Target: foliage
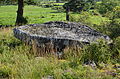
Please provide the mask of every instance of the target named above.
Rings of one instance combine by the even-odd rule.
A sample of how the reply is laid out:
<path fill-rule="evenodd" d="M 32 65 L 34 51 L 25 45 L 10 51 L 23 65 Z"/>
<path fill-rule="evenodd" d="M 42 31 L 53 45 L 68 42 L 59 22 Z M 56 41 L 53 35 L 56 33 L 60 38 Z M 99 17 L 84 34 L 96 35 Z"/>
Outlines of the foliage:
<path fill-rule="evenodd" d="M 16 4 L 17 4 L 17 0 L 0 0 L 0 5 L 8 5 L 13 4 L 11 5 Z"/>
<path fill-rule="evenodd" d="M 119 6 L 117 0 L 109 0 L 105 1 L 103 0 L 100 2 L 95 3 L 97 4 L 90 2 L 84 3 L 84 0 L 80 0 L 83 1 L 80 6 L 78 4 L 76 9 L 76 0 L 66 0 L 64 1 L 69 1 L 70 5 L 73 5 L 72 10 L 72 11 L 76 11 L 75 12 L 71 12 L 70 17 L 70 21 L 77 22 L 81 22 L 85 24 L 89 25 L 93 28 L 105 34 L 110 36 L 113 40 L 112 44 L 108 45 L 105 41 L 99 40 L 98 39 L 99 43 L 93 43 L 89 45 L 84 46 L 84 48 L 73 47 L 67 48 L 64 51 L 64 60 L 59 60 L 55 57 L 50 55 L 51 56 L 40 57 L 36 57 L 35 53 L 32 47 L 33 46 L 30 46 L 26 45 L 14 37 L 12 31 L 13 27 L 7 28 L 0 28 L 0 78 L 19 79 L 40 79 L 44 78 L 65 79 L 111 79 L 115 79 L 119 78 L 116 74 L 120 74 L 120 72 L 118 68 L 113 69 L 114 65 L 118 64 L 119 67 L 120 61 L 120 17 L 119 15 L 120 11 Z M 24 17 L 28 20 L 28 24 L 41 23 L 43 23 L 49 21 L 53 21 L 57 20 L 61 21 L 65 21 L 65 14 L 63 9 L 62 6 L 64 3 L 54 3 L 50 1 L 46 0 L 47 1 L 39 0 L 25 0 L 26 5 L 27 4 L 38 5 L 38 6 L 31 6 L 25 5 L 25 10 Z M 16 16 L 15 17 L 16 13 L 17 6 L 16 6 L 10 5 L 12 6 L 0 6 L 0 25 L 14 25 Z M 86 65 L 86 63 L 92 62 L 91 61 L 95 63 L 97 66 L 92 68 L 91 64 Z M 3 2 L 0 2 L 0 3 L 4 4 L 4 1 L 11 1 L 9 0 L 0 0 Z M 14 3 L 5 2 L 6 4 L 16 4 L 16 0 L 15 3 L 13 2 Z M 110 73 L 115 73 L 116 75 L 112 74 Z M 44 7 L 37 7 L 39 6 L 43 6 Z M 80 12 L 78 13 L 74 13 L 76 12 Z"/>
<path fill-rule="evenodd" d="M 71 53 L 74 52 L 74 55 L 70 56 L 66 55 L 72 59 L 70 60 L 59 60 L 56 58 L 52 56 L 46 57 L 34 57 L 33 53 L 30 46 L 25 45 L 15 38 L 13 37 L 12 28 L 4 28 L 0 30 L 0 40 L 4 39 L 6 41 L 1 41 L 2 45 L 0 45 L 0 46 L 5 47 L 3 46 L 7 46 L 10 48 L 4 48 L 4 52 L 0 54 L 0 63 L 1 61 L 0 68 L 0 78 L 5 78 L 26 79 L 34 79 L 49 78 L 51 77 L 57 79 L 64 79 L 73 78 L 77 79 L 81 78 L 88 79 L 88 78 L 93 79 L 99 78 L 100 79 L 108 78 L 113 78 L 113 77 L 104 73 L 100 72 L 100 70 L 98 69 L 95 70 L 93 69 L 89 66 L 83 66 L 79 63 L 75 66 L 76 61 L 78 61 L 80 59 L 79 57 L 84 54 L 76 54 L 77 53 L 77 49 L 75 54 L 74 50 L 74 48 Z M 13 47 L 8 45 L 11 44 L 17 44 L 15 43 L 19 43 Z M 11 38 L 12 36 L 12 40 Z M 79 50 L 78 52 L 80 52 Z M 77 60 L 75 59 L 79 59 Z M 72 57 L 73 56 L 75 57 Z M 73 59 L 75 60 L 72 60 Z"/>
<path fill-rule="evenodd" d="M 62 5 L 65 4 L 61 2 L 65 2 L 61 0 L 60 3 L 56 3 L 55 4 L 56 0 L 24 0 L 24 4 L 27 5 L 35 5 L 39 6 L 45 4 L 49 4 L 47 3 L 51 4 L 52 3 L 56 5 Z M 17 5 L 18 1 L 19 0 L 0 0 L 0 5 Z"/>
<path fill-rule="evenodd" d="M 11 73 L 12 69 L 11 71 L 11 68 L 4 65 L 0 64 L 0 78 L 3 78 L 10 77 Z"/>
<path fill-rule="evenodd" d="M 114 19 L 109 21 L 105 21 L 101 24 L 99 25 L 95 25 L 92 27 L 99 31 L 103 33 L 108 35 L 109 36 L 114 39 L 115 38 L 119 36 L 120 36 L 120 26 L 119 28 L 120 24 L 120 19 Z"/>
<path fill-rule="evenodd" d="M 94 11 L 86 12 L 88 11 L 82 11 L 82 12 L 78 14 L 72 13 L 70 15 L 70 21 L 75 22 L 80 22 L 84 24 L 86 24 L 90 26 L 97 25 L 102 25 L 100 24 L 104 22 L 108 22 L 111 20 L 107 19 L 109 18 L 103 17 L 98 13 Z"/>
<path fill-rule="evenodd" d="M 83 60 L 86 61 L 93 61 L 99 63 L 103 62 L 106 63 L 110 62 L 112 58 L 111 58 L 113 54 L 114 53 L 110 51 L 112 51 L 108 45 L 107 47 L 107 44 L 103 41 L 99 40 L 101 41 L 97 44 L 94 44 L 94 43 L 89 46 L 88 46 L 84 49 L 84 53 Z"/>
<path fill-rule="evenodd" d="M 69 7 L 70 11 L 77 12 L 86 11 L 94 7 L 92 6 L 95 4 L 94 0 L 71 0 L 63 6 L 66 10 L 67 7 Z"/>
<path fill-rule="evenodd" d="M 89 45 L 85 46 L 84 47 L 83 49 L 76 47 L 78 48 L 74 47 L 76 48 L 72 48 L 65 50 L 65 56 L 64 54 L 65 59 L 69 60 L 71 63 L 70 67 L 71 66 L 72 67 L 76 67 L 80 64 L 82 64 L 92 62 L 94 61 L 96 64 L 104 63 L 108 64 L 106 63 L 110 63 L 115 62 L 113 63 L 118 62 L 119 62 L 119 57 L 120 53 L 119 55 L 118 50 L 120 49 L 118 43 L 119 45 L 120 44 L 118 40 L 119 40 L 119 38 L 115 40 L 114 47 L 106 44 L 106 42 L 102 40 L 97 40 L 100 42 L 96 44 L 97 43 L 93 43 Z M 118 44 L 116 44 L 117 41 Z"/>
<path fill-rule="evenodd" d="M 3 53 L 0 56 L 0 60 L 1 64 L 0 71 L 2 75 L 2 76 L 6 78 L 6 77 L 18 79 L 36 79 L 52 77 L 56 79 L 60 79 L 77 78 L 75 79 L 83 78 L 87 79 L 88 78 L 92 79 L 93 77 L 94 79 L 97 78 L 103 79 L 106 78 L 112 78 L 112 76 L 99 72 L 99 69 L 95 70 L 88 66 L 89 67 L 82 66 L 81 64 L 77 64 L 77 66 L 75 67 L 73 66 L 75 62 L 74 60 L 72 61 L 65 60 L 65 61 L 55 59 L 57 58 L 49 57 L 35 57 L 29 53 L 32 53 L 30 48 L 29 47 L 24 45 L 25 44 L 20 44 L 22 45 L 16 45 L 14 49 L 3 49 L 7 51 Z M 9 34 L 4 34 L 4 39 L 8 40 L 6 43 L 10 40 L 8 39 L 14 36 L 11 33 L 11 29 L 9 30 L 3 29 L 5 30 L 0 32 L 0 33 L 9 32 Z M 12 40 L 16 40 L 15 38 Z M 6 44 L 1 45 L 3 46 Z M 17 42 L 19 42 L 18 39 Z M 72 59 L 74 58 L 73 56 Z M 2 37 L 1 39 L 3 39 Z"/>
<path fill-rule="evenodd" d="M 113 11 L 115 7 L 119 5 L 119 0 L 102 0 L 101 3 L 97 3 L 96 6 L 97 10 L 102 14 L 105 14 Z"/>

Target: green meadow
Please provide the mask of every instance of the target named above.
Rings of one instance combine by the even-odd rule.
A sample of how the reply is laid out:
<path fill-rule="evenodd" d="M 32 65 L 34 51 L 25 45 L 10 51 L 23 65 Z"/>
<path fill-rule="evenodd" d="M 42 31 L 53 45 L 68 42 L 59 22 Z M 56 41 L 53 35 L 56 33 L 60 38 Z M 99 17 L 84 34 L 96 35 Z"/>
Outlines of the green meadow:
<path fill-rule="evenodd" d="M 120 37 L 119 33 L 120 33 L 118 26 L 119 26 L 119 19 L 112 22 L 111 23 L 112 20 L 108 17 L 103 16 L 98 13 L 93 13 L 85 11 L 84 11 L 80 13 L 76 13 L 70 12 L 70 21 L 75 22 L 81 22 L 87 25 L 89 25 L 99 31 L 112 37 L 113 41 L 113 45 L 110 46 L 100 39 L 99 44 L 92 44 L 88 45 L 83 48 L 80 49 L 72 48 L 69 49 L 64 51 L 64 57 L 63 59 L 59 59 L 53 55 L 49 55 L 49 54 L 44 57 L 36 57 L 36 52 L 34 46 L 30 46 L 25 44 L 19 40 L 15 38 L 13 33 L 13 29 L 19 26 L 13 26 L 15 25 L 16 17 L 17 5 L 7 5 L 3 6 L 0 6 L 0 25 L 10 25 L 14 27 L 4 27 L 0 28 L 0 79 L 119 79 L 120 77 L 120 72 L 119 68 L 114 68 L 116 65 L 116 67 L 120 65 Z M 26 24 L 39 24 L 50 21 L 66 21 L 66 13 L 63 11 L 61 12 L 57 10 L 50 8 L 45 8 L 38 6 L 29 5 L 25 5 L 24 8 L 24 17 L 27 19 L 28 23 Z M 87 60 L 92 60 L 97 62 L 96 67 L 92 67 L 83 63 Z M 54 3 L 54 5 L 62 5 L 65 3 Z M 115 30 L 111 29 L 108 28 L 112 28 L 115 27 Z"/>
<path fill-rule="evenodd" d="M 43 23 L 49 21 L 64 21 L 65 19 L 65 13 L 60 13 L 55 10 L 53 10 L 50 8 L 44 8 L 36 6 L 31 6 L 33 5 L 29 6 L 25 6 L 24 9 L 24 17 L 28 20 L 28 24 L 40 23 L 38 24 Z M 0 6 L 0 25 L 14 25 L 15 24 L 16 16 L 17 6 L 9 5 L 11 6 Z"/>
<path fill-rule="evenodd" d="M 62 59 L 57 59 L 56 57 L 52 55 L 48 55 L 44 57 L 36 57 L 36 55 L 35 48 L 34 48 L 30 46 L 26 45 L 19 40 L 14 37 L 12 30 L 12 29 L 16 27 L 8 28 L 1 28 L 0 31 L 0 79 L 46 79 L 50 78 L 55 79 L 113 79 L 111 78 L 117 79 L 119 78 L 119 74 L 115 76 L 113 76 L 108 72 L 113 73 L 118 73 L 120 72 L 118 69 L 114 68 L 113 68 L 115 64 L 117 66 L 119 66 L 119 63 L 117 62 L 117 58 L 114 60 L 110 57 L 113 53 L 118 47 L 120 43 L 120 38 L 117 38 L 115 44 L 116 42 L 116 47 L 112 49 L 111 49 L 101 42 L 102 43 L 98 45 L 94 44 L 84 48 L 86 49 L 79 49 L 75 50 L 75 49 L 66 50 L 65 53 L 65 58 L 61 60 Z M 82 64 L 87 58 L 98 60 L 99 58 L 99 62 L 103 61 L 107 63 L 108 64 L 100 63 L 98 68 L 94 68 L 90 66 Z M 120 54 L 120 50 L 118 50 L 119 52 Z M 120 57 L 119 55 L 118 59 Z M 114 63 L 114 65 L 113 64 L 111 63 Z"/>
<path fill-rule="evenodd" d="M 65 21 L 66 16 L 65 12 L 59 12 L 56 10 L 54 10 L 50 8 L 44 8 L 36 6 L 29 5 L 31 6 L 26 5 L 25 7 L 24 5 L 24 16 L 27 20 L 29 25 L 30 24 L 35 24 L 35 23 L 39 24 L 50 21 Z M 14 25 L 16 20 L 16 16 L 17 6 L 11 5 L 10 6 L 8 5 L 6 6 L 0 6 L 0 25 Z M 87 20 L 86 24 L 87 23 L 91 23 L 92 25 L 94 24 L 99 25 L 104 21 L 109 21 L 109 19 L 105 17 L 99 16 L 90 16 L 86 14 L 87 15 L 83 15 L 78 13 L 76 14 L 72 13 L 69 15 L 75 18 L 71 19 L 72 20 L 78 22 L 82 20 L 83 19 L 79 18 L 79 15 L 84 18 L 84 17 L 88 17 Z"/>

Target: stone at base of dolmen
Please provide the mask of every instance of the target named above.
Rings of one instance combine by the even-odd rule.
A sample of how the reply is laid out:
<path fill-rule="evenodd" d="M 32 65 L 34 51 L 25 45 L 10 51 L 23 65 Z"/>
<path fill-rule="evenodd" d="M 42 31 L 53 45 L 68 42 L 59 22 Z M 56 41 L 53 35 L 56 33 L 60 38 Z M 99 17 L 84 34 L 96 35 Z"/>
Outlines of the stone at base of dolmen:
<path fill-rule="evenodd" d="M 53 46 L 49 46 L 52 48 L 57 50 L 55 51 L 59 51 L 59 52 L 63 51 L 64 48 L 70 46 L 77 46 L 82 47 L 82 44 L 84 44 L 97 43 L 97 40 L 101 39 L 105 40 L 108 44 L 112 42 L 112 41 L 109 37 L 109 36 L 103 34 L 93 29 L 88 26 L 84 25 L 80 23 L 70 22 L 53 21 L 50 21 L 52 22 L 48 22 L 43 24 L 33 24 L 21 26 L 17 28 L 16 28 L 12 31 L 14 31 L 14 36 L 24 42 L 30 44 L 30 45 L 34 43 L 35 45 L 36 43 L 37 47 L 40 47 L 46 45 L 49 43 L 49 44 Z M 47 48 L 50 48 L 46 46 L 44 46 Z"/>

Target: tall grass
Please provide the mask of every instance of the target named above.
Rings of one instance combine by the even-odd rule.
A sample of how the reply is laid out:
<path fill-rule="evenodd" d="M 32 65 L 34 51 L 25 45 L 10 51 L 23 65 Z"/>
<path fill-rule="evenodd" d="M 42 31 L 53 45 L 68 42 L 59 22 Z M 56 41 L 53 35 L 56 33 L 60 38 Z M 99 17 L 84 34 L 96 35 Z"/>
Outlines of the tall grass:
<path fill-rule="evenodd" d="M 114 78 L 115 79 L 119 78 L 120 71 L 119 69 L 114 67 L 115 66 L 119 66 L 120 64 L 120 39 L 119 34 L 113 36 L 113 44 L 111 45 L 107 45 L 105 41 L 100 40 L 98 44 L 92 44 L 84 46 L 84 48 L 74 47 L 65 48 L 63 58 L 62 60 L 57 59 L 53 54 L 49 54 L 47 53 L 54 51 L 50 49 L 53 47 L 48 44 L 48 47 L 40 48 L 36 46 L 35 41 L 34 39 L 32 45 L 32 46 L 25 44 L 19 40 L 14 37 L 13 34 L 12 29 L 15 27 L 10 27 L 8 28 L 0 28 L 0 78 L 19 79 L 43 79 L 47 78 L 60 79 L 110 79 Z M 24 15 L 27 19 L 29 24 L 36 23 L 42 23 L 47 21 L 58 20 L 65 20 L 65 13 L 60 13 L 55 10 L 51 10 L 50 8 L 43 8 L 35 6 L 25 6 L 25 11 Z M 17 6 L 1 6 L 0 9 L 0 25 L 14 25 L 15 21 L 16 13 Z M 100 28 L 96 26 L 97 25 L 101 24 L 102 22 L 106 20 L 106 18 L 100 16 L 96 16 L 96 17 L 89 15 L 91 16 L 86 19 L 86 18 L 83 13 L 83 15 L 82 15 L 77 22 L 82 19 L 81 18 L 85 20 L 84 22 L 89 23 L 89 20 L 94 24 L 96 29 L 106 34 L 110 34 L 111 38 L 113 34 L 116 33 L 114 29 L 113 33 L 105 29 L 102 31 L 103 28 Z M 94 67 L 92 66 L 94 62 L 95 63 L 97 66 Z M 120 23 L 111 24 L 117 26 Z M 98 22 L 93 22 L 96 18 Z M 46 53 L 46 48 L 48 48 L 47 52 Z M 74 17 L 72 20 L 76 20 Z M 100 17 L 103 19 L 98 19 Z M 107 24 L 105 25 L 107 28 Z M 103 27 L 105 27 L 104 26 L 100 26 Z M 42 55 L 46 54 L 45 55 L 45 56 Z M 93 62 L 93 63 L 89 63 L 92 62 Z"/>
<path fill-rule="evenodd" d="M 91 54 L 92 52 L 91 48 L 96 48 L 96 50 L 94 50 L 94 53 L 96 52 L 99 56 L 97 57 L 102 57 L 100 56 L 105 55 L 104 52 L 102 54 L 102 50 L 106 50 L 107 48 L 102 45 L 102 47 L 98 46 L 88 46 L 87 48 L 78 50 L 78 48 L 69 49 L 69 50 L 66 49 L 65 51 L 64 60 L 59 60 L 55 57 L 54 56 L 36 57 L 36 53 L 35 55 L 32 53 L 36 52 L 32 50 L 37 48 L 33 48 L 30 46 L 26 45 L 20 41 L 15 38 L 14 37 L 12 31 L 13 28 L 2 28 L 4 29 L 0 29 L 0 78 L 19 79 L 34 79 L 51 78 L 49 77 L 56 79 L 74 79 L 72 78 L 78 79 L 82 78 L 83 79 L 109 79 L 113 78 L 113 77 L 105 72 L 101 72 L 101 71 L 99 68 L 95 69 L 90 66 L 85 66 L 81 63 L 85 62 L 82 60 L 90 59 L 99 59 L 91 56 L 89 55 L 94 55 L 94 54 Z M 117 43 L 119 42 L 119 38 L 116 42 Z M 100 63 L 102 60 L 102 59 L 100 59 Z M 116 77 L 114 77 L 114 78 L 118 78 Z M 108 56 L 103 56 L 106 57 Z M 94 56 L 98 56 L 96 55 Z M 104 59 L 106 58 L 102 58 Z M 92 60 L 94 61 L 96 60 Z M 117 47 L 117 44 L 116 45 Z"/>

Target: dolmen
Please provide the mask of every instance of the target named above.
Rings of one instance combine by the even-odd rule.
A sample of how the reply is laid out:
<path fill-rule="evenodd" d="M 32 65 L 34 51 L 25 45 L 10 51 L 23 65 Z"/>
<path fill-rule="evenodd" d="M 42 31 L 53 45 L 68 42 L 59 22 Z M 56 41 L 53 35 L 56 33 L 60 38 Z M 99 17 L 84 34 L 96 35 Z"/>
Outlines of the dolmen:
<path fill-rule="evenodd" d="M 22 41 L 31 45 L 32 45 L 34 41 L 34 44 L 36 44 L 38 48 L 44 45 L 44 46 L 49 44 L 48 43 L 52 45 L 54 49 L 56 49 L 58 51 L 63 51 L 64 48 L 65 50 L 65 47 L 73 46 L 77 46 L 81 47 L 83 45 L 81 44 L 86 44 L 97 43 L 99 39 L 101 39 L 105 40 L 108 44 L 112 42 L 111 41 L 110 37 L 99 32 L 93 29 L 86 25 L 80 23 L 70 22 L 53 21 L 49 21 L 51 22 L 47 22 L 42 24 L 31 24 L 18 27 L 13 29 L 14 35 L 14 36 Z"/>

